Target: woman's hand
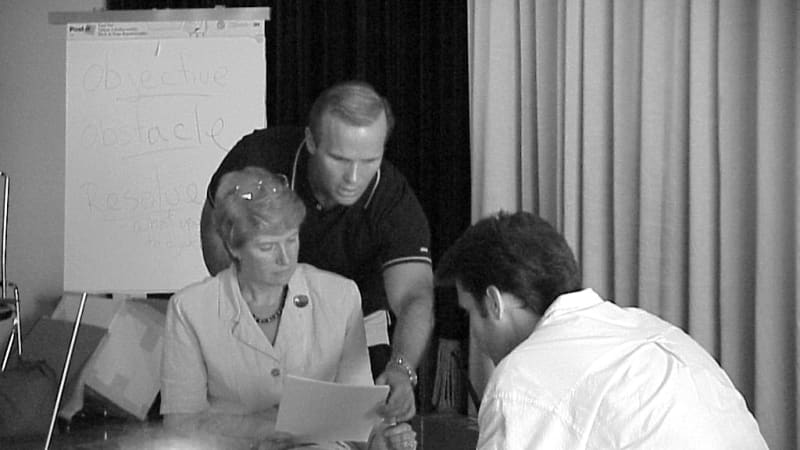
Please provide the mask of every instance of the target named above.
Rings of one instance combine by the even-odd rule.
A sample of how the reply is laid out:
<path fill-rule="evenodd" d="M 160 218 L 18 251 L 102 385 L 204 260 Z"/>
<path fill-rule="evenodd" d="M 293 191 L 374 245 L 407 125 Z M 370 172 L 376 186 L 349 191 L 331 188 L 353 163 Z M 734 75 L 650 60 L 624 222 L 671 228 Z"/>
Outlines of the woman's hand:
<path fill-rule="evenodd" d="M 251 446 L 251 450 L 284 450 L 293 448 L 296 444 L 294 436 L 292 434 L 283 432 L 273 432 L 269 435 L 259 441 L 255 441 Z"/>
<path fill-rule="evenodd" d="M 376 434 L 370 442 L 368 450 L 412 450 L 417 448 L 416 433 L 408 423 L 401 423 L 396 425 L 391 425 L 385 428 L 377 430 Z"/>

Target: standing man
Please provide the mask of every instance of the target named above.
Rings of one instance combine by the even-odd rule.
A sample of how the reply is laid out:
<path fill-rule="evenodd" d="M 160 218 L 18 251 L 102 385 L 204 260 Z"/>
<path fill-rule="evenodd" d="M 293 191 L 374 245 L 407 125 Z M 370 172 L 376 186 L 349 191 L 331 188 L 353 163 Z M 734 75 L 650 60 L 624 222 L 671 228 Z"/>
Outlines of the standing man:
<path fill-rule="evenodd" d="M 394 123 L 390 103 L 365 82 L 351 81 L 334 85 L 323 92 L 312 105 L 307 128 L 274 127 L 256 131 L 241 139 L 225 157 L 210 181 L 201 219 L 201 235 L 204 259 L 211 275 L 230 266 L 230 258 L 212 222 L 212 212 L 219 178 L 226 173 L 249 166 L 261 166 L 272 172 L 286 175 L 290 185 L 305 202 L 309 213 L 301 227 L 299 260 L 355 280 L 361 293 L 372 370 L 378 384 L 389 384 L 391 391 L 383 416 L 398 421 L 409 420 L 415 414 L 414 387 L 417 381 L 416 368 L 423 355 L 433 329 L 433 281 L 428 223 L 421 206 L 404 176 L 384 158 L 384 148 Z M 391 347 L 387 327 L 393 317 Z"/>
<path fill-rule="evenodd" d="M 638 308 L 622 308 L 602 299 L 592 289 L 582 289 L 577 262 L 563 237 L 549 223 L 527 212 L 503 213 L 478 221 L 445 253 L 436 271 L 437 280 L 455 281 L 460 305 L 469 313 L 471 331 L 481 349 L 490 356 L 496 366 L 486 388 L 479 412 L 479 449 L 767 449 L 759 427 L 740 394 L 717 362 L 694 340 L 678 328 Z"/>

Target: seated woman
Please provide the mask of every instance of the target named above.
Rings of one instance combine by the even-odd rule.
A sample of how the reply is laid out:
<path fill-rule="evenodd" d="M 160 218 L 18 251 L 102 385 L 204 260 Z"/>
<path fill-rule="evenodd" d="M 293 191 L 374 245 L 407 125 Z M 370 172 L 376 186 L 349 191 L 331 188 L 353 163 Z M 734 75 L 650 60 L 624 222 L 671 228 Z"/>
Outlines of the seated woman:
<path fill-rule="evenodd" d="M 244 170 L 227 174 L 221 180 L 217 195 L 214 222 L 233 260 L 231 267 L 210 278 L 182 289 L 171 298 L 167 312 L 162 372 L 161 409 L 166 427 L 216 440 L 218 448 L 292 448 L 292 436 L 274 431 L 284 376 L 289 374 L 325 381 L 349 384 L 373 384 L 370 368 L 358 288 L 353 281 L 297 262 L 299 245 L 298 232 L 306 211 L 302 200 L 287 186 L 285 177 L 276 176 L 261 168 L 248 167 Z M 415 434 L 408 424 L 377 426 L 368 443 L 368 449 L 416 447 Z M 320 448 L 349 448 L 355 444 L 329 443 Z"/>

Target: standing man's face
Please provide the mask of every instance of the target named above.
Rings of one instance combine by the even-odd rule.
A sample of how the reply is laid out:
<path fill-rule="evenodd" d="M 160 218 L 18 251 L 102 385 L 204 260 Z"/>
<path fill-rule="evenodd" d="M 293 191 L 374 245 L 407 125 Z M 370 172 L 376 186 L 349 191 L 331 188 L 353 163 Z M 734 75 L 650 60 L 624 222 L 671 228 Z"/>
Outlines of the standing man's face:
<path fill-rule="evenodd" d="M 319 142 L 315 142 L 309 130 L 306 128 L 306 142 L 312 157 L 310 161 L 311 169 L 310 180 L 315 197 L 325 208 L 339 204 L 347 206 L 354 204 L 363 194 L 378 170 L 382 161 L 387 133 L 387 124 L 384 112 L 378 119 L 368 126 L 352 126 L 327 114 L 322 119 L 322 130 Z"/>

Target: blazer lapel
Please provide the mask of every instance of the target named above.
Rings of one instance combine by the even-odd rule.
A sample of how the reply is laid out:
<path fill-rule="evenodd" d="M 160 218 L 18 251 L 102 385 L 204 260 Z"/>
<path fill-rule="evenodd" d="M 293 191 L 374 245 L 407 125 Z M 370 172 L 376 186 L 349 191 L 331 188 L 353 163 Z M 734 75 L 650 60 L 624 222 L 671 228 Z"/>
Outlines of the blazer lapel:
<path fill-rule="evenodd" d="M 287 369 L 292 373 L 299 375 L 305 374 L 311 363 L 315 330 L 313 320 L 313 311 L 316 306 L 310 295 L 302 265 L 298 265 L 289 283 L 289 287 L 278 333 L 275 342 L 275 350 L 284 357 Z"/>
<path fill-rule="evenodd" d="M 242 296 L 235 273 L 232 267 L 226 275 L 221 285 L 220 300 L 220 313 L 223 318 L 229 320 L 232 334 L 237 340 L 261 353 L 274 359 L 280 361 L 279 353 L 274 349 L 256 323 L 250 315 L 249 310 Z"/>

